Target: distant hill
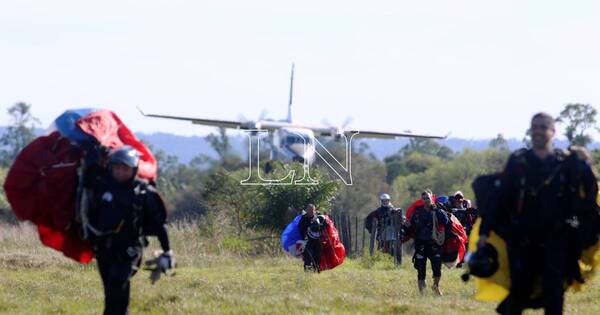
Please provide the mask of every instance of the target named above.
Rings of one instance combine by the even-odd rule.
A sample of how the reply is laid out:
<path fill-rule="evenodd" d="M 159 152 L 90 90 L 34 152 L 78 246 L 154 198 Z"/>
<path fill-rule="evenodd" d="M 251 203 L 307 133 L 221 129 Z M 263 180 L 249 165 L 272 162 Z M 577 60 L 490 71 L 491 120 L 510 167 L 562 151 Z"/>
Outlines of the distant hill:
<path fill-rule="evenodd" d="M 204 154 L 213 157 L 217 157 L 216 152 L 212 149 L 210 145 L 203 136 L 181 136 L 165 133 L 154 133 L 150 134 L 140 133 L 136 133 L 136 136 L 143 141 L 152 145 L 155 147 L 164 151 L 168 154 L 177 156 L 180 162 L 187 163 L 200 154 Z M 237 143 L 238 139 L 232 137 L 231 141 L 233 148 L 243 148 L 243 143 Z"/>
<path fill-rule="evenodd" d="M 152 145 L 156 148 L 164 150 L 168 154 L 177 156 L 181 162 L 187 163 L 200 154 L 204 154 L 212 157 L 216 157 L 216 153 L 210 146 L 203 136 L 183 136 L 160 132 L 151 134 L 143 133 L 135 133 L 141 140 Z M 394 140 L 380 139 L 360 139 L 359 142 L 364 142 L 369 146 L 369 150 L 380 160 L 395 153 L 401 148 L 408 143 L 408 139 L 398 139 Z M 449 147 L 456 152 L 460 152 L 467 148 L 477 151 L 487 148 L 491 139 L 472 139 L 450 138 L 439 142 Z M 242 155 L 247 154 L 246 143 L 246 137 L 243 135 L 230 135 L 230 141 L 235 151 Z M 511 151 L 522 147 L 522 141 L 517 139 L 507 139 Z M 569 143 L 565 140 L 558 140 L 554 144 L 559 147 L 566 147 Z M 600 142 L 594 142 L 589 148 L 600 148 Z M 45 131 L 42 128 L 35 131 L 41 136 Z M 4 133 L 5 127 L 0 127 L 0 134 Z"/>

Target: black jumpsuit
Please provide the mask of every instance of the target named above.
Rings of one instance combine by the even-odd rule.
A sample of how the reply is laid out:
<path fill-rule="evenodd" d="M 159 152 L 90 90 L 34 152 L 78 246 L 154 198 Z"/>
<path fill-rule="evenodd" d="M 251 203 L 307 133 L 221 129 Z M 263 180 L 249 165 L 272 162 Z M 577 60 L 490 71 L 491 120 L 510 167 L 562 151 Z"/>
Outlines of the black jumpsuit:
<path fill-rule="evenodd" d="M 126 183 L 118 183 L 110 177 L 100 176 L 92 183 L 93 197 L 90 207 L 89 216 L 90 227 L 88 229 L 94 248 L 99 271 L 103 282 L 105 299 L 105 307 L 104 314 L 127 314 L 130 294 L 130 280 L 137 271 L 141 262 L 143 249 L 147 244 L 146 235 L 157 235 L 162 248 L 165 252 L 170 250 L 165 222 L 166 212 L 162 201 L 154 188 L 136 179 Z"/>
<path fill-rule="evenodd" d="M 326 227 L 326 220 L 321 216 L 317 215 L 309 216 L 305 213 L 302 217 L 299 223 L 299 229 L 302 237 L 307 241 L 305 249 L 303 253 L 304 269 L 307 270 L 311 270 L 316 272 L 320 271 L 321 245 L 321 236 Z"/>
<path fill-rule="evenodd" d="M 414 229 L 415 237 L 415 243 L 414 266 L 418 273 L 418 280 L 426 280 L 426 262 L 428 258 L 430 261 L 433 274 L 433 278 L 441 278 L 441 266 L 442 262 L 441 255 L 441 246 L 435 243 L 432 237 L 433 225 L 433 216 L 435 215 L 439 224 L 448 225 L 448 218 L 444 212 L 438 208 L 434 208 L 431 210 L 427 210 L 422 206 L 416 209 L 410 220 L 410 226 Z"/>
<path fill-rule="evenodd" d="M 507 242 L 511 279 L 510 295 L 498 306 L 498 312 L 505 314 L 521 314 L 524 309 L 544 307 L 546 314 L 562 314 L 563 308 L 565 283 L 578 277 L 579 269 L 577 262 L 579 242 L 574 236 L 577 232 L 567 224 L 567 220 L 577 215 L 573 207 L 575 200 L 583 197 L 588 199 L 575 208 L 581 211 L 594 209 L 597 192 L 596 179 L 588 164 L 575 158 L 574 154 L 568 157 L 558 150 L 543 160 L 537 157 L 532 150 L 521 150 L 511 156 L 502 175 L 502 188 L 498 209 L 483 227 L 480 234 L 488 235 L 490 228 L 502 235 Z M 542 294 L 536 298 L 531 298 L 535 283 L 541 283 Z M 578 217 L 584 218 L 583 211 Z"/>

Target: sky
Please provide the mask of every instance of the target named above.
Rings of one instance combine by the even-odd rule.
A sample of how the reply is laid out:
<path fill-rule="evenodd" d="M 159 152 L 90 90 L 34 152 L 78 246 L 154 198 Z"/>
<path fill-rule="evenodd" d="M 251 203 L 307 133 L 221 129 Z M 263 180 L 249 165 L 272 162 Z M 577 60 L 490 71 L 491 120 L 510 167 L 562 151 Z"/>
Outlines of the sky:
<path fill-rule="evenodd" d="M 349 117 L 354 128 L 436 133 L 465 138 L 489 138 L 501 133 L 508 137 L 522 138 L 533 113 L 544 110 L 556 116 L 567 103 L 586 103 L 600 108 L 600 2 L 596 1 L 376 1 L 242 1 L 80 1 L 56 1 L 7 0 L 0 3 L 0 126 L 10 123 L 5 109 L 19 101 L 28 102 L 44 128 L 68 108 L 97 107 L 114 109 L 131 129 L 141 132 L 165 132 L 183 135 L 202 135 L 214 130 L 182 122 L 142 118 L 136 106 L 147 112 L 219 119 L 257 119 L 261 114 L 278 120 L 286 117 L 291 63 L 295 63 L 294 117 L 297 122 L 340 125 Z"/>

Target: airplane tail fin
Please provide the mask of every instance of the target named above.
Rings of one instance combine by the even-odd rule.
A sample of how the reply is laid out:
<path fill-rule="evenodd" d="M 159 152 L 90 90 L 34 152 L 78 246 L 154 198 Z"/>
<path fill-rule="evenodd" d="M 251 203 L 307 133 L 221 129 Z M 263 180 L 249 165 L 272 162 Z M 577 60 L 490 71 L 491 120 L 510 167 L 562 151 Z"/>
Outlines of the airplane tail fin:
<path fill-rule="evenodd" d="M 294 64 L 292 64 L 291 72 L 290 85 L 289 97 L 288 110 L 287 118 L 286 120 L 291 123 L 293 119 L 292 111 L 293 91 L 294 68 Z"/>

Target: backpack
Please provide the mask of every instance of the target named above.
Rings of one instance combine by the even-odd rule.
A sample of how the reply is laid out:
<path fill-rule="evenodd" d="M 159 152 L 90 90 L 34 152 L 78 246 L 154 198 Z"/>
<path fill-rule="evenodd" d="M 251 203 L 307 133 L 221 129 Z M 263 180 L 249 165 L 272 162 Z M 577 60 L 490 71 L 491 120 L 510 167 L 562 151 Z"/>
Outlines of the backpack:
<path fill-rule="evenodd" d="M 442 246 L 444 243 L 446 238 L 445 237 L 445 227 L 442 225 L 438 224 L 437 214 L 436 211 L 432 211 L 433 220 L 432 229 L 432 239 L 438 246 Z"/>

